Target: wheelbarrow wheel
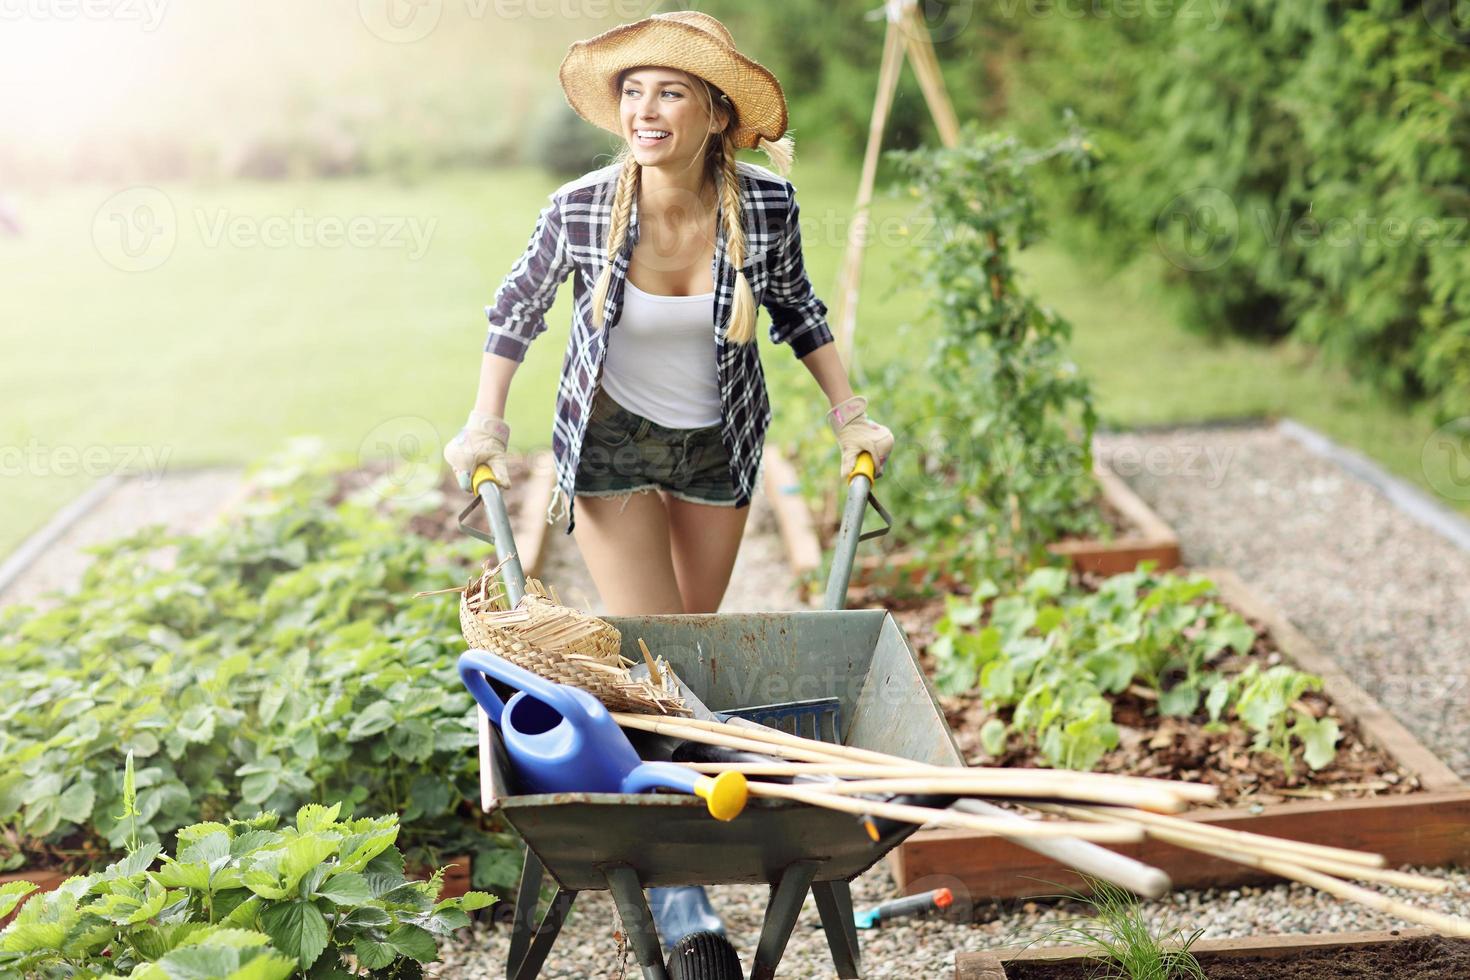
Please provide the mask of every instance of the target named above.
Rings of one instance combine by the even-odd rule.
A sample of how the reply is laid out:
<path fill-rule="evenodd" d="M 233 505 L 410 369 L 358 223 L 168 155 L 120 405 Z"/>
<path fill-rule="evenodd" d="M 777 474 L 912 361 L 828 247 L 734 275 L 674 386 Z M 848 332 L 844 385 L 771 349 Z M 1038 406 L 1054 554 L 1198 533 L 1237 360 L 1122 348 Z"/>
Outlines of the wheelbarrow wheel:
<path fill-rule="evenodd" d="M 668 959 L 670 980 L 744 980 L 738 955 L 727 939 L 718 933 L 710 931 L 702 931 L 685 936 L 673 947 Z"/>

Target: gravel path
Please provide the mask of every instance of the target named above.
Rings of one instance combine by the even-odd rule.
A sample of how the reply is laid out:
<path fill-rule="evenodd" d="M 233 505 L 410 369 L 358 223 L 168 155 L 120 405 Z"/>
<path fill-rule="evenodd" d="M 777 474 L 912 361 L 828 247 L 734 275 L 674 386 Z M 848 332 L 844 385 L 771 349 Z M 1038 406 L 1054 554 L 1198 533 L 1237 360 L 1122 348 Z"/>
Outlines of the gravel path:
<path fill-rule="evenodd" d="M 1405 516 L 1379 494 L 1270 427 L 1227 430 L 1189 430 L 1099 436 L 1097 452 L 1178 530 L 1188 564 L 1230 566 L 1266 596 L 1460 773 L 1470 773 L 1470 556 Z M 1155 921 L 1204 930 L 1207 938 L 1402 927 L 1406 924 L 1293 884 L 1272 887 L 1178 893 L 1148 906 Z M 1055 907 L 1027 902 L 972 907 L 974 921 L 908 920 L 861 934 L 866 977 L 951 977 L 956 954 L 1037 938 L 1059 914 Z M 581 895 L 542 974 L 543 978 L 637 977 L 636 962 L 618 957 L 616 912 L 606 892 Z M 770 587 L 785 580 L 778 538 L 757 503 L 726 611 L 775 608 Z M 466 941 L 447 947 L 442 976 L 468 979 L 503 975 L 509 929 L 482 925 Z M 710 894 L 748 968 L 766 898 L 764 887 L 715 887 Z M 782 961 L 782 977 L 829 977 L 835 974 L 810 899 Z M 1425 870 L 1454 884 L 1443 897 L 1381 890 L 1425 908 L 1470 917 L 1470 876 L 1461 871 Z M 858 907 L 893 898 L 897 890 L 883 863 L 853 883 Z M 546 578 L 560 588 L 574 581 L 580 565 L 571 542 L 562 538 L 553 549 Z M 595 595 L 581 568 L 582 588 Z"/>
<path fill-rule="evenodd" d="M 155 523 L 165 525 L 171 533 L 189 533 L 203 529 L 235 501 L 244 487 L 243 471 L 236 469 L 206 469 L 174 473 L 158 479 L 127 478 L 95 505 L 86 511 L 0 592 L 0 605 L 19 604 L 45 605 L 45 594 L 74 588 L 93 559 L 84 549 L 127 536 Z"/>

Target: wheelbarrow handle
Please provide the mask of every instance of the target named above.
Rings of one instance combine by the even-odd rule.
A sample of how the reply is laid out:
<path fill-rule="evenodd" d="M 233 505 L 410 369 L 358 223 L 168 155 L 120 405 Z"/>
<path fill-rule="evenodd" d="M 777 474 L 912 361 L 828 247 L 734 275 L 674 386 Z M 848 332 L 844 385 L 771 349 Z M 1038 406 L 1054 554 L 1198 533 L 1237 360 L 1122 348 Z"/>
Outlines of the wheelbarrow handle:
<path fill-rule="evenodd" d="M 476 467 L 471 479 L 474 498 L 459 514 L 458 527 L 464 533 L 493 545 L 502 565 L 501 570 L 509 605 L 513 607 L 518 604 L 525 591 L 525 574 L 518 555 L 501 487 L 494 479 L 490 468 L 483 464 Z M 467 521 L 481 504 L 485 509 L 491 533 L 487 534 Z"/>
<path fill-rule="evenodd" d="M 892 525 L 891 515 L 871 492 L 876 467 L 872 455 L 865 451 L 859 453 L 856 463 L 847 478 L 847 497 L 835 545 L 824 601 L 823 608 L 830 610 L 845 609 L 847 592 L 859 542 L 887 534 Z M 860 533 L 869 502 L 885 522 L 882 527 L 866 533 Z"/>

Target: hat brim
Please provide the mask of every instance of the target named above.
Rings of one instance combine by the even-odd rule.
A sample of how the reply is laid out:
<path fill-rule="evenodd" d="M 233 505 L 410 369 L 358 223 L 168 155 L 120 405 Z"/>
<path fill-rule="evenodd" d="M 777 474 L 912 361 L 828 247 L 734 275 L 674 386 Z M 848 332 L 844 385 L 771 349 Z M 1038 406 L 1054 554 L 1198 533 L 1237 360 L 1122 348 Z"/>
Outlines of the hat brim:
<path fill-rule="evenodd" d="M 624 25 L 572 45 L 560 68 L 559 77 L 569 103 L 583 119 L 618 136 L 623 136 L 619 110 L 620 97 L 613 87 L 619 73 L 636 67 L 655 66 L 678 69 L 703 79 L 723 91 L 735 106 L 737 119 L 733 135 L 737 147 L 754 148 L 761 138 L 774 141 L 786 133 L 788 119 L 784 94 L 778 81 L 767 69 L 695 26 L 654 16 L 632 24 Z"/>

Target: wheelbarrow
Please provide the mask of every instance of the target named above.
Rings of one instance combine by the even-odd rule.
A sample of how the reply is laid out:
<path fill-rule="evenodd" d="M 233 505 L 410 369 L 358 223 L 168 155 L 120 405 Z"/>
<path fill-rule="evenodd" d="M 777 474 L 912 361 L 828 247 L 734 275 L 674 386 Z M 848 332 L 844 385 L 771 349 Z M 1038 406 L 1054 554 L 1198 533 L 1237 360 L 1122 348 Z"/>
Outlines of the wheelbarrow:
<path fill-rule="evenodd" d="M 729 823 L 712 820 L 702 800 L 686 795 L 590 793 L 520 794 L 497 732 L 480 710 L 482 804 L 487 812 L 497 810 L 526 843 L 506 972 L 508 980 L 536 978 L 579 891 L 609 889 L 645 979 L 669 977 L 644 890 L 658 886 L 768 883 L 771 891 L 750 977 L 773 978 L 808 891 L 814 895 L 838 977 L 858 978 L 860 957 L 849 885 L 917 827 L 874 839 L 855 817 L 786 800 L 753 798 L 743 814 Z M 886 610 L 843 610 L 858 542 L 888 532 L 889 515 L 871 495 L 872 458 L 862 458 L 848 479 L 847 496 L 822 610 L 771 613 L 606 617 L 622 634 L 624 649 L 636 649 L 639 637 L 668 661 L 689 689 L 714 711 L 835 698 L 841 743 L 937 765 L 964 764 L 912 646 Z M 476 498 L 460 515 L 461 529 L 495 545 L 510 603 L 519 602 L 525 581 L 500 490 L 482 467 L 473 481 Z M 557 886 L 546 911 L 536 920 L 541 885 L 548 873 Z M 488 536 L 467 522 L 482 503 L 492 532 Z M 865 534 L 860 530 L 870 505 L 885 525 Z M 721 974 L 694 970 L 686 975 L 715 978 Z"/>

